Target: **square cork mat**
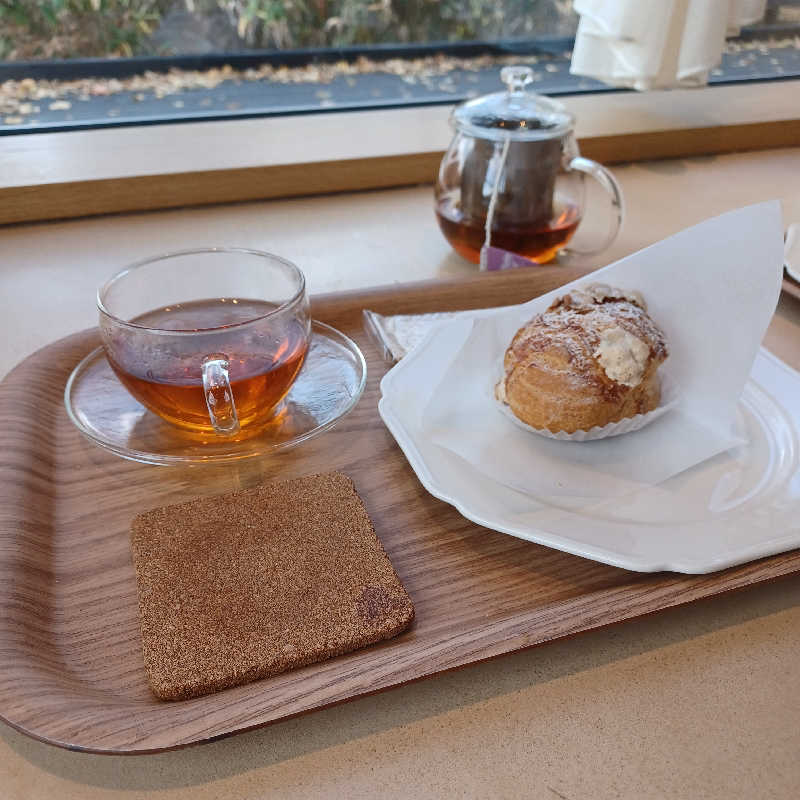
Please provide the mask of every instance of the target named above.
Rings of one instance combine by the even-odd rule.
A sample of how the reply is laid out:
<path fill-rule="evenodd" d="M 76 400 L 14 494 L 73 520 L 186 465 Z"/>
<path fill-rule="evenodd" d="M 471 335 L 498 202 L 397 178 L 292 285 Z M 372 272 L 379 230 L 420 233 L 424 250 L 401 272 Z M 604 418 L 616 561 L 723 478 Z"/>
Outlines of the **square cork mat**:
<path fill-rule="evenodd" d="M 415 611 L 377 536 L 351 478 L 334 471 L 156 509 L 137 516 L 132 523 L 132 551 L 137 580 L 144 661 L 153 693 L 161 699 L 182 699 L 198 696 L 336 656 L 389 638 L 409 627 Z"/>

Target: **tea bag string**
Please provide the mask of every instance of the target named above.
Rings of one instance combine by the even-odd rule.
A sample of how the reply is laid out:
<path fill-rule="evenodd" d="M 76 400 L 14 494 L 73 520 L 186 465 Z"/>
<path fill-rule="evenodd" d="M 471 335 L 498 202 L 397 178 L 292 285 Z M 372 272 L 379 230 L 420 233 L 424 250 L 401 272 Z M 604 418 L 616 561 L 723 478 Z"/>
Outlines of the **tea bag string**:
<path fill-rule="evenodd" d="M 488 268 L 488 249 L 491 244 L 491 232 L 493 219 L 496 205 L 500 182 L 503 174 L 510 142 L 510 135 L 506 135 L 504 139 L 499 162 L 497 166 L 493 187 L 487 212 L 484 243 L 481 249 L 480 258 L 480 270 L 485 272 Z"/>

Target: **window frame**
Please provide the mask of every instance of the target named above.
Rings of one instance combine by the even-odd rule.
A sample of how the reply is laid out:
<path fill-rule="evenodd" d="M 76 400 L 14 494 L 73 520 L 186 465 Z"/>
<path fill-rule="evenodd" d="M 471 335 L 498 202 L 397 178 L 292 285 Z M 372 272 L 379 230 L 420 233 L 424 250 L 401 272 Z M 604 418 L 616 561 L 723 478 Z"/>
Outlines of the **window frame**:
<path fill-rule="evenodd" d="M 391 187 L 432 182 L 451 133 L 447 122 L 450 106 L 423 106 L 398 109 L 328 113 L 212 122 L 194 122 L 0 137 L 0 225 L 93 215 Z M 641 93 L 625 92 L 563 96 L 559 98 L 577 118 L 576 134 L 583 154 L 607 164 L 663 158 L 707 155 L 735 151 L 800 146 L 800 80 L 789 79 Z"/>

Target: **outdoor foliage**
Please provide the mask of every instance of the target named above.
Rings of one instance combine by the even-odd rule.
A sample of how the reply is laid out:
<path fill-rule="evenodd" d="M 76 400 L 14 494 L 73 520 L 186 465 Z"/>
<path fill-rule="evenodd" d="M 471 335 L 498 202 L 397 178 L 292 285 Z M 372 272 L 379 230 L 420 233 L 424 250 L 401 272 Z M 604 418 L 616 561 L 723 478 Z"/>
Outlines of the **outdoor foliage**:
<path fill-rule="evenodd" d="M 299 0 L 292 2 L 277 0 L 218 0 L 237 20 L 239 33 L 250 45 L 262 47 L 335 46 L 387 42 L 407 42 L 472 40 L 485 38 L 530 36 L 536 33 L 535 27 L 556 20 L 560 13 L 571 7 L 571 2 L 547 0 L 369 0 Z"/>
<path fill-rule="evenodd" d="M 178 54 L 181 45 L 170 43 L 170 19 L 179 38 L 189 26 L 200 43 L 195 49 L 215 50 L 338 46 L 382 43 L 527 37 L 543 33 L 563 33 L 564 19 L 568 18 L 572 0 L 0 0 L 0 59 L 92 57 L 151 54 Z M 221 26 L 226 32 L 223 45 L 216 44 Z"/>
<path fill-rule="evenodd" d="M 156 27 L 163 14 L 170 5 L 171 0 L 0 0 L 0 58 L 29 57 L 51 58 L 85 56 L 132 55 Z"/>

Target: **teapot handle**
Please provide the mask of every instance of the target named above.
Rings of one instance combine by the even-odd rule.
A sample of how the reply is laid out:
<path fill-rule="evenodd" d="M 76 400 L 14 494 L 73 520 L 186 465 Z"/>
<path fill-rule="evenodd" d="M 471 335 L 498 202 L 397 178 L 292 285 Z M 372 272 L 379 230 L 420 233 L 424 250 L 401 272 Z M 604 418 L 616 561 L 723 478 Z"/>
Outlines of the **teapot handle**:
<path fill-rule="evenodd" d="M 565 248 L 565 252 L 586 255 L 596 253 L 606 249 L 616 237 L 624 220 L 624 204 L 622 190 L 618 182 L 611 172 L 593 160 L 578 156 L 571 159 L 568 166 L 568 170 L 578 171 L 586 174 L 595 179 L 609 195 L 611 203 L 612 217 L 611 224 L 607 235 L 600 245 L 590 249 L 581 249 L 570 246 Z"/>

